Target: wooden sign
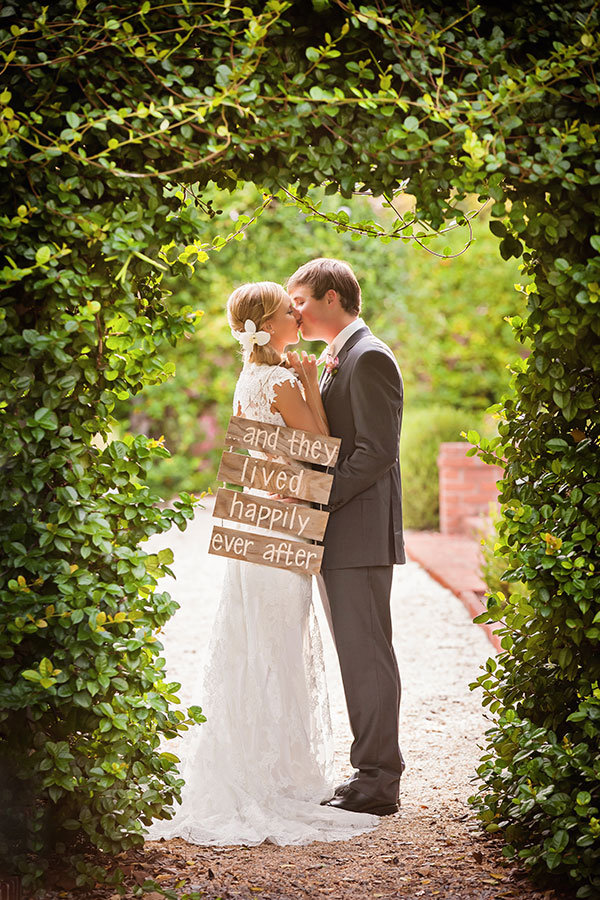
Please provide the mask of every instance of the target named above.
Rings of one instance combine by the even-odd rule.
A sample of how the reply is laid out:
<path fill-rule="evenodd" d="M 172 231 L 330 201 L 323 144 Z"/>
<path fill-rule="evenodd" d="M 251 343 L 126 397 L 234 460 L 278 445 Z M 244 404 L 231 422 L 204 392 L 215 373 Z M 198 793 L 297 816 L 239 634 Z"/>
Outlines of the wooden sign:
<path fill-rule="evenodd" d="M 213 554 L 279 568 L 304 574 L 319 574 L 324 546 L 277 537 L 214 526 L 210 542 L 209 552 Z M 286 600 L 282 596 L 282 603 Z"/>
<path fill-rule="evenodd" d="M 271 531 L 281 532 L 302 539 L 322 540 L 325 531 L 329 513 L 307 506 L 240 492 L 219 488 L 217 492 L 213 515 L 217 518 L 225 519 Z"/>
<path fill-rule="evenodd" d="M 323 539 L 329 515 L 327 511 L 279 499 L 269 494 L 320 504 L 328 503 L 334 476 L 315 467 L 332 467 L 339 456 L 340 439 L 291 428 L 232 416 L 225 439 L 228 446 L 258 453 L 254 456 L 228 451 L 223 452 L 217 478 L 222 481 L 265 492 L 265 495 L 234 491 L 224 488 L 218 490 L 213 516 L 239 523 L 240 529 L 213 526 L 208 553 L 305 574 L 319 574 L 323 555 L 323 545 L 309 542 Z M 245 530 L 244 524 L 263 529 L 261 533 Z"/>
<path fill-rule="evenodd" d="M 222 481 L 286 496 L 326 504 L 330 494 L 333 476 L 326 473 L 309 469 L 297 462 L 279 463 L 259 458 L 224 451 L 217 477 Z"/>
<path fill-rule="evenodd" d="M 334 466 L 339 454 L 341 439 L 325 435 L 316 434 L 270 423 L 261 423 L 256 421 L 234 416 L 230 420 L 225 440 L 227 446 L 237 446 L 250 450 L 259 450 L 275 456 L 283 456 L 328 467 Z"/>

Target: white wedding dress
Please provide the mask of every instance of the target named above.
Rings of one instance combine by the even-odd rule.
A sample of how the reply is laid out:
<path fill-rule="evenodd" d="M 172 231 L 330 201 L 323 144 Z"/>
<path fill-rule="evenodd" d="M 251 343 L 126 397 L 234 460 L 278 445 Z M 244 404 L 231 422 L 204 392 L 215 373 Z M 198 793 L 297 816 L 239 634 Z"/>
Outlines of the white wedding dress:
<path fill-rule="evenodd" d="M 333 753 L 331 724 L 320 634 L 313 607 L 310 576 L 227 558 L 222 594 L 211 636 L 207 665 L 197 700 L 208 720 L 187 733 L 181 753 L 183 778 L 182 803 L 171 820 L 154 820 L 148 839 L 180 837 L 199 845 L 254 845 L 267 841 L 282 845 L 347 839 L 375 828 L 382 821 L 377 817 L 318 805 L 320 800 L 331 797 L 333 784 Z M 249 363 L 242 369 L 234 396 L 233 413 L 255 420 L 285 425 L 280 413 L 271 410 L 275 386 L 297 377 L 283 367 Z"/>

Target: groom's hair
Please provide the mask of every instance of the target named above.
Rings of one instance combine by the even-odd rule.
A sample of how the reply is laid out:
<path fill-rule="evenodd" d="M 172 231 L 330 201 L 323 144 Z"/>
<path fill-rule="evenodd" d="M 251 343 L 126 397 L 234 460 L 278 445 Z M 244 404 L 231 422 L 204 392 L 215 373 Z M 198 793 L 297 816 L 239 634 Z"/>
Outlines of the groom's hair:
<path fill-rule="evenodd" d="M 304 264 L 288 279 L 287 286 L 288 293 L 296 285 L 306 285 L 310 287 L 312 295 L 317 299 L 322 299 L 327 291 L 332 289 L 338 292 L 343 309 L 350 313 L 359 314 L 361 309 L 361 290 L 357 279 L 349 264 L 343 261 L 332 258 L 317 258 Z"/>

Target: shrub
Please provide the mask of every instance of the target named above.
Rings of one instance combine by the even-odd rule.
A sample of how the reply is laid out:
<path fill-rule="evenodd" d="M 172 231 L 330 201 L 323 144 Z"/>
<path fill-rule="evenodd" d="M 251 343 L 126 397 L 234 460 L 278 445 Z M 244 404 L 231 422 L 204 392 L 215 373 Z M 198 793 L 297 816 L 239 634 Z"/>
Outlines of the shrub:
<path fill-rule="evenodd" d="M 149 466 L 167 452 L 156 442 L 142 436 L 110 439 L 111 413 L 115 395 L 151 379 L 160 359 L 145 367 L 131 354 L 124 363 L 121 340 L 111 341 L 110 334 L 127 332 L 132 345 L 141 332 L 147 345 L 159 349 L 164 333 L 150 324 L 161 300 L 148 288 L 146 308 L 90 301 L 79 304 L 48 303 L 23 322 L 10 307 L 0 326 L 3 397 L 3 475 L 0 487 L 2 565 L 0 571 L 0 798 L 2 802 L 0 852 L 4 861 L 37 876 L 44 870 L 43 854 L 93 846 L 112 853 L 143 842 L 143 825 L 178 798 L 181 784 L 173 754 L 158 752 L 159 741 L 202 719 L 199 708 L 192 708 L 187 716 L 175 707 L 178 684 L 167 682 L 156 633 L 177 608 L 167 593 L 156 590 L 159 577 L 171 571 L 172 551 L 147 554 L 139 545 L 151 535 L 184 526 L 192 514 L 193 498 L 183 495 L 171 509 L 159 509 L 159 496 L 144 485 Z M 100 329 L 105 336 L 101 364 L 88 352 Z M 174 333 L 189 324 L 162 309 L 162 316 Z"/>

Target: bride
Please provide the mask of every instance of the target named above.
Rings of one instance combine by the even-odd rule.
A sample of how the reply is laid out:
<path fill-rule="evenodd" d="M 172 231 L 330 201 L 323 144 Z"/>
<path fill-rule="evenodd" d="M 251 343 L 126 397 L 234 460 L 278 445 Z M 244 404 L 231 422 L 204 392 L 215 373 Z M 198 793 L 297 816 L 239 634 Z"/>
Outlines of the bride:
<path fill-rule="evenodd" d="M 311 576 L 237 560 L 227 559 L 221 598 L 211 636 L 207 665 L 199 699 L 208 721 L 188 734 L 182 757 L 184 784 L 181 804 L 172 819 L 154 820 L 148 839 L 180 837 L 200 845 L 257 844 L 267 841 L 282 845 L 346 839 L 378 826 L 379 817 L 320 805 L 321 800 L 331 796 L 333 783 L 333 754 L 329 706 L 320 635 L 312 603 Z M 233 409 L 237 416 L 329 434 L 317 381 L 315 356 L 288 354 L 295 372 L 283 366 L 284 348 L 297 343 L 300 316 L 283 288 L 272 281 L 244 284 L 230 295 L 227 308 L 232 333 L 242 344 L 244 364 L 235 389 Z"/>

